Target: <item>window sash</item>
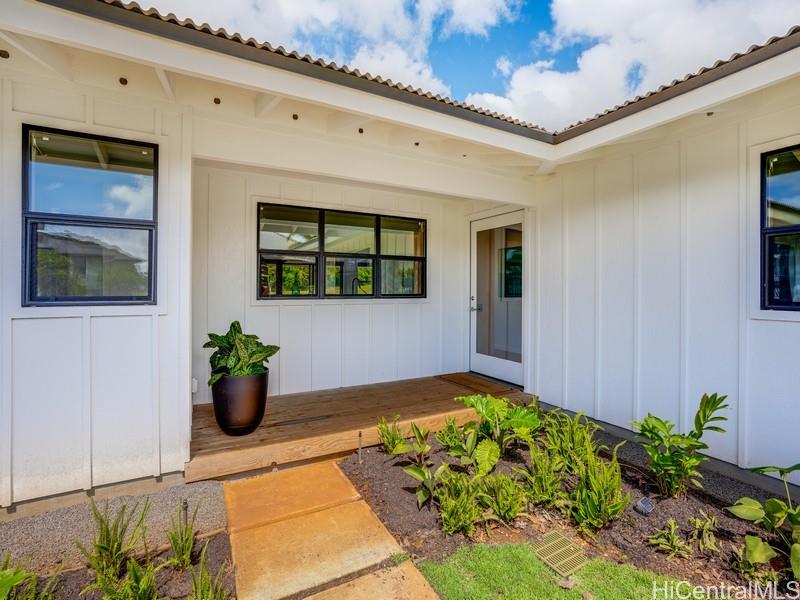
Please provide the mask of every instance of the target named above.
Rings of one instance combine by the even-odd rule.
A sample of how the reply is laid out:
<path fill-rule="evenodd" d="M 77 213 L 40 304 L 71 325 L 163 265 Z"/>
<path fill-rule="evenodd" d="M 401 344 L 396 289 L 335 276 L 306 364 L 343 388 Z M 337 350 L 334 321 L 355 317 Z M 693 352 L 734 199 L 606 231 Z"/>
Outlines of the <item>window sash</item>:
<path fill-rule="evenodd" d="M 157 243 L 158 221 L 158 188 L 159 174 L 158 145 L 154 144 L 81 132 L 22 124 L 23 145 L 22 168 L 22 235 L 23 239 L 22 272 L 22 307 L 51 306 L 155 305 L 157 296 Z M 144 220 L 130 218 L 31 211 L 31 184 L 30 135 L 32 131 L 143 147 L 153 152 L 153 197 L 152 218 Z M 36 249 L 34 245 L 37 238 L 34 228 L 38 225 L 55 225 L 81 227 L 109 228 L 146 231 L 149 235 L 147 262 L 147 296 L 39 296 L 35 294 L 37 281 Z"/>
<path fill-rule="evenodd" d="M 416 256 L 381 254 L 381 214 L 342 210 L 317 208 L 318 216 L 318 231 L 319 247 L 317 251 L 298 251 L 288 250 L 277 252 L 261 249 L 257 240 L 258 266 L 256 277 L 257 300 L 295 299 L 400 298 L 427 298 L 427 235 L 428 227 L 427 220 L 408 217 L 385 216 L 394 220 L 400 219 L 422 223 L 422 255 Z M 278 294 L 267 296 L 261 294 L 261 260 L 264 253 L 317 257 L 317 295 L 284 295 Z M 326 216 L 332 213 L 339 214 L 349 214 L 375 218 L 374 235 L 375 253 L 358 253 L 327 251 L 325 246 Z M 326 294 L 326 259 L 334 257 L 346 259 L 372 261 L 372 294 Z M 386 259 L 401 260 L 409 260 L 421 263 L 421 294 L 381 294 L 381 262 Z M 257 234 L 261 232 L 261 218 L 262 206 L 287 207 L 297 208 L 296 206 L 271 203 L 257 203 Z"/>
<path fill-rule="evenodd" d="M 760 225 L 761 247 L 761 309 L 766 310 L 798 312 L 800 307 L 775 303 L 770 296 L 770 292 L 775 283 L 772 270 L 772 258 L 770 254 L 770 242 L 773 238 L 788 235 L 800 235 L 800 224 L 769 227 L 769 213 L 770 205 L 767 193 L 767 184 L 768 176 L 767 171 L 769 158 L 775 155 L 792 151 L 800 150 L 800 145 L 796 145 L 763 153 L 760 160 L 761 178 L 761 221 Z"/>

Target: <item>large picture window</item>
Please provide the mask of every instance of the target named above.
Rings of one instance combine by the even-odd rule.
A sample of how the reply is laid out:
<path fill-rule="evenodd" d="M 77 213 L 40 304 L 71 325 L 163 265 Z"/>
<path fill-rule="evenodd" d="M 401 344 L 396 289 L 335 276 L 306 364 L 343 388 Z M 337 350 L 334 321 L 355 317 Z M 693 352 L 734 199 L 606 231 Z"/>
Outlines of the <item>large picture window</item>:
<path fill-rule="evenodd" d="M 23 218 L 24 262 L 23 305 L 122 304 L 149 304 L 155 302 L 154 275 L 155 268 L 157 149 L 155 145 L 23 125 Z"/>
<path fill-rule="evenodd" d="M 800 310 L 800 146 L 762 154 L 762 308 L 774 310 Z"/>
<path fill-rule="evenodd" d="M 426 293 L 425 281 L 426 267 L 426 220 L 343 211 L 327 210 L 262 203 L 258 205 L 258 299 L 297 297 L 334 298 L 355 297 L 424 297 Z"/>

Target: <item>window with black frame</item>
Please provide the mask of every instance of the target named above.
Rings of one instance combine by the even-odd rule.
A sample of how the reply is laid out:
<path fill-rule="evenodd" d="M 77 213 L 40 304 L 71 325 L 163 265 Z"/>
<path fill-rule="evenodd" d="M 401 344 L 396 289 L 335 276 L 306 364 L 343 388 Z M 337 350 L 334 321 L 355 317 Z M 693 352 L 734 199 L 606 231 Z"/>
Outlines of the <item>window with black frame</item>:
<path fill-rule="evenodd" d="M 155 304 L 155 252 L 157 217 L 157 145 L 23 125 L 23 171 L 24 305 L 123 304 Z"/>
<path fill-rule="evenodd" d="M 762 154 L 762 273 L 763 285 L 762 308 L 774 310 L 800 310 L 800 146 Z"/>
<path fill-rule="evenodd" d="M 365 297 L 424 297 L 426 265 L 426 221 L 418 219 L 262 203 L 258 205 L 258 299 L 302 297 L 328 298 Z"/>

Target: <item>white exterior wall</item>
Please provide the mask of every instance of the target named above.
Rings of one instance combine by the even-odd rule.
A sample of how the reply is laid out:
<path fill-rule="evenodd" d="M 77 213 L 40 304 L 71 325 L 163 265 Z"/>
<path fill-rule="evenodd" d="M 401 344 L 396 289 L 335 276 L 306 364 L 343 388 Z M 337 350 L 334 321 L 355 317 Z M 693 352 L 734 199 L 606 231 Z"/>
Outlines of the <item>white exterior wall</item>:
<path fill-rule="evenodd" d="M 181 351 L 189 345 L 190 148 L 185 114 L 173 105 L 145 101 L 122 94 L 22 75 L 2 79 L 2 126 L 0 198 L 0 418 L 0 506 L 29 499 L 111 483 L 183 470 L 190 434 L 190 366 L 188 353 Z M 156 143 L 159 147 L 157 306 L 53 307 L 21 307 L 21 123 L 39 125 Z"/>
<path fill-rule="evenodd" d="M 651 412 L 689 429 L 702 393 L 728 394 L 727 434 L 709 434 L 712 456 L 745 467 L 795 464 L 800 458 L 800 436 L 796 435 L 800 402 L 800 314 L 759 310 L 760 271 L 759 225 L 760 221 L 759 153 L 800 142 L 800 98 L 796 83 L 757 97 L 751 105 L 766 107 L 739 116 L 694 117 L 665 134 L 663 140 L 610 151 L 603 157 L 564 167 L 537 185 L 538 263 L 536 388 L 543 400 L 624 427 Z"/>
<path fill-rule="evenodd" d="M 210 402 L 208 357 L 211 351 L 202 348 L 208 331 L 224 332 L 232 320 L 240 320 L 246 331 L 259 335 L 265 343 L 278 344 L 282 349 L 270 362 L 270 394 L 283 394 L 411 378 L 467 370 L 468 223 L 465 213 L 475 208 L 468 202 L 292 176 L 196 165 L 194 172 L 193 374 L 199 383 L 195 403 Z M 257 299 L 257 203 L 270 202 L 422 218 L 427 219 L 427 299 Z"/>

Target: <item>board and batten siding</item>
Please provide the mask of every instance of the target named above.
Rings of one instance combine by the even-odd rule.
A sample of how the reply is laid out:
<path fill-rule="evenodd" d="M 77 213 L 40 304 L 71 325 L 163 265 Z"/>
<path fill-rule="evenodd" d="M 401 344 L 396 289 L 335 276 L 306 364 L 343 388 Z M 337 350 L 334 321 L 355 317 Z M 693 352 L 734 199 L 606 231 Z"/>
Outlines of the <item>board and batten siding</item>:
<path fill-rule="evenodd" d="M 472 203 L 303 177 L 198 164 L 194 168 L 193 205 L 194 224 L 193 255 L 193 374 L 198 383 L 195 403 L 210 402 L 208 357 L 211 351 L 201 348 L 209 332 L 225 332 L 232 320 L 240 320 L 246 331 L 259 335 L 264 343 L 280 345 L 281 351 L 270 361 L 269 394 L 286 394 L 427 376 L 466 369 L 467 327 L 468 264 L 468 221 L 465 215 Z M 427 299 L 279 299 L 257 300 L 257 203 L 270 202 L 421 218 L 427 219 Z"/>
<path fill-rule="evenodd" d="M 189 269 L 189 262 L 191 161 L 184 114 L 173 106 L 140 101 L 112 92 L 74 85 L 62 86 L 49 80 L 18 78 L 2 80 L 2 199 L 0 203 L 0 263 L 2 274 L 0 338 L 2 359 L 0 375 L 0 505 L 117 482 L 181 471 L 188 456 L 190 393 L 189 357 L 180 348 L 189 348 Z M 157 283 L 157 306 L 21 307 L 21 123 L 158 143 L 160 151 L 159 180 Z"/>
<path fill-rule="evenodd" d="M 537 184 L 537 245 L 538 259 L 536 388 L 542 400 L 626 428 L 649 412 L 678 423 L 681 430 L 688 431 L 702 393 L 728 394 L 727 434 L 707 433 L 711 456 L 745 467 L 796 464 L 800 458 L 800 438 L 797 434 L 800 405 L 800 322 L 796 313 L 760 311 L 758 153 L 800 142 L 800 119 L 796 106 L 742 120 L 731 119 L 669 136 L 664 142 L 564 167 Z"/>

